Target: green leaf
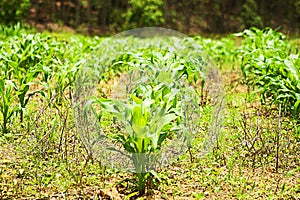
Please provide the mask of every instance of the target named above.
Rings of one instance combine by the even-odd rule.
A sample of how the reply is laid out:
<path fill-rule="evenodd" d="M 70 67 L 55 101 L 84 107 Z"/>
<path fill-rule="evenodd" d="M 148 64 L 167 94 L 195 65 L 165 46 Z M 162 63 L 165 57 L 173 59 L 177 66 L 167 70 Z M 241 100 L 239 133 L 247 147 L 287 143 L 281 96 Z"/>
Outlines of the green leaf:
<path fill-rule="evenodd" d="M 142 104 L 142 100 L 137 97 L 133 94 L 129 96 L 131 97 L 131 98 L 134 102 L 138 104 Z"/>
<path fill-rule="evenodd" d="M 171 72 L 169 71 L 161 71 L 157 77 L 156 81 L 158 82 L 162 82 L 169 83 L 173 81 L 171 78 Z"/>
<path fill-rule="evenodd" d="M 141 106 L 135 106 L 132 112 L 132 128 L 137 135 L 138 138 L 144 138 L 148 130 L 148 127 L 146 127 L 148 119 L 148 117 L 145 109 L 143 113 L 143 111 Z"/>
<path fill-rule="evenodd" d="M 173 114 L 167 114 L 165 115 L 160 117 L 159 120 L 154 121 L 150 124 L 150 128 L 149 132 L 148 137 L 152 138 L 152 148 L 153 150 L 157 149 L 158 145 L 163 141 L 160 141 L 159 143 L 160 133 L 164 126 L 166 125 L 177 118 L 177 115 Z"/>

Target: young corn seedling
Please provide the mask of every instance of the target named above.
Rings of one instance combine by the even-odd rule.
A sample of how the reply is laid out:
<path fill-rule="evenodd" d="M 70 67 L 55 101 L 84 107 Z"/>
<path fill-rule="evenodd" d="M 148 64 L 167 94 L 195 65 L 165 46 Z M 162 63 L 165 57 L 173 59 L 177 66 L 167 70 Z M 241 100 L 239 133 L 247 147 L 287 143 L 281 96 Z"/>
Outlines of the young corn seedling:
<path fill-rule="evenodd" d="M 23 122 L 24 114 L 27 105 L 31 96 L 32 96 L 36 93 L 39 93 L 43 91 L 37 91 L 30 93 L 29 94 L 30 85 L 34 84 L 34 82 L 37 77 L 39 73 L 38 69 L 31 68 L 27 71 L 23 68 L 19 67 L 18 63 L 12 61 L 8 64 L 14 69 L 14 78 L 16 79 L 17 83 L 16 85 L 15 83 L 16 88 L 16 92 L 19 102 L 19 107 L 20 121 Z"/>
<path fill-rule="evenodd" d="M 15 90 L 17 86 L 12 81 L 3 79 L 4 78 L 0 77 L 0 95 L 1 99 L 0 106 L 0 111 L 2 115 L 3 121 L 1 125 L 2 131 L 4 133 L 8 133 L 9 131 L 8 125 L 10 122 L 10 120 L 13 115 L 19 108 L 15 105 L 13 104 L 16 97 Z"/>
<path fill-rule="evenodd" d="M 169 88 L 164 84 L 162 84 L 153 88 L 149 85 L 142 85 L 139 87 L 140 91 L 145 91 L 138 94 L 131 94 L 128 103 L 123 103 L 122 101 L 112 100 L 101 98 L 95 98 L 90 101 L 87 106 L 95 103 L 101 106 L 102 110 L 98 115 L 100 120 L 104 113 L 104 112 L 108 112 L 122 122 L 125 127 L 126 133 L 112 135 L 110 139 L 121 143 L 126 152 L 126 156 L 130 158 L 133 164 L 137 177 L 137 189 L 142 195 L 145 191 L 147 178 L 151 173 L 155 174 L 154 170 L 155 160 L 155 153 L 160 150 L 162 144 L 171 132 L 175 132 L 181 114 L 180 107 L 180 103 L 176 96 L 178 92 Z M 119 151 L 116 148 L 111 150 Z"/>

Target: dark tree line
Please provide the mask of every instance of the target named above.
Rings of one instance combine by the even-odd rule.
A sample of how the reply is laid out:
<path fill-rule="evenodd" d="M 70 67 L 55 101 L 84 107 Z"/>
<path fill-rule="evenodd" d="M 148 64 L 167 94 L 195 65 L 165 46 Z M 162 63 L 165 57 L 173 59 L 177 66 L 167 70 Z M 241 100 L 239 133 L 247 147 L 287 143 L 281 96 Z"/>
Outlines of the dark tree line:
<path fill-rule="evenodd" d="M 28 7 L 27 8 L 25 19 L 34 24 L 40 23 L 45 24 L 53 22 L 69 26 L 78 30 L 83 29 L 93 32 L 97 30 L 103 33 L 113 33 L 132 28 L 146 26 L 159 26 L 166 27 L 188 33 L 223 33 L 236 32 L 252 26 L 263 27 L 281 28 L 281 30 L 294 33 L 298 33 L 300 29 L 300 0 L 201 0 L 2 0 L 0 6 L 4 8 L 0 13 L 3 22 L 6 16 L 5 23 L 14 17 L 12 13 L 17 13 L 18 8 L 13 8 L 25 3 Z M 10 16 L 6 13 L 13 9 L 13 11 L 9 12 Z M 26 7 L 23 5 L 22 10 Z"/>

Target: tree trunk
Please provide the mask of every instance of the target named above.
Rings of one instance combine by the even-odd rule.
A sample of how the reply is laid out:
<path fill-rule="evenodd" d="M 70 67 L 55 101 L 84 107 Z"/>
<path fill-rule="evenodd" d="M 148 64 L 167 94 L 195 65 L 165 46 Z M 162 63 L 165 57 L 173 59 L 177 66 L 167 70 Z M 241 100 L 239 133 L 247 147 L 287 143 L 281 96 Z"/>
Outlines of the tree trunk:
<path fill-rule="evenodd" d="M 92 9 L 92 0 L 88 0 L 87 11 L 87 27 L 88 31 L 87 29 L 88 33 L 90 33 L 91 35 L 92 29 L 92 17 L 91 13 Z"/>
<path fill-rule="evenodd" d="M 76 0 L 75 11 L 76 11 L 75 16 L 75 23 L 76 29 L 80 24 L 80 16 L 81 4 L 81 0 Z"/>

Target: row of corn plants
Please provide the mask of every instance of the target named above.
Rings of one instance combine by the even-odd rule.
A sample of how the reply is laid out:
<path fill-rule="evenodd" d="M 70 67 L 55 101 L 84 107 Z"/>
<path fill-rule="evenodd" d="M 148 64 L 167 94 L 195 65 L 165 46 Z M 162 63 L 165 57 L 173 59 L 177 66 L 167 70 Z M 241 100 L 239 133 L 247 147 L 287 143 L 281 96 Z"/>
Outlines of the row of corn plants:
<path fill-rule="evenodd" d="M 24 33 L 24 30 L 17 27 L 2 28 L 4 32 L 3 40 L 0 43 L 0 91 L 1 101 L 0 105 L 1 117 L 1 129 L 3 133 L 9 132 L 17 116 L 23 125 L 24 117 L 31 118 L 26 108 L 29 102 L 37 95 L 45 98 L 50 103 L 51 99 L 55 99 L 56 104 L 61 104 L 63 98 L 67 100 L 66 94 L 67 90 L 70 90 L 74 82 L 78 67 L 83 60 L 82 55 L 85 51 L 89 51 L 88 45 L 79 40 L 74 41 L 70 40 L 68 41 L 50 36 L 46 34 L 34 33 Z M 16 31 L 15 35 L 8 36 L 6 31 Z"/>
<path fill-rule="evenodd" d="M 28 104 L 34 96 L 39 95 L 45 98 L 50 104 L 55 98 L 55 104 L 61 105 L 62 101 L 72 99 L 72 90 L 78 69 L 91 52 L 98 51 L 97 57 L 102 59 L 114 57 L 114 64 L 104 70 L 99 78 L 102 80 L 108 80 L 122 71 L 126 70 L 127 65 L 119 63 L 130 59 L 135 62 L 140 62 L 141 56 L 137 59 L 133 57 L 130 53 L 120 54 L 123 42 L 109 43 L 111 54 L 101 51 L 101 49 L 107 50 L 103 45 L 100 38 L 72 37 L 67 38 L 53 36 L 49 34 L 42 33 L 34 33 L 35 30 L 25 29 L 19 24 L 8 27 L 4 26 L 0 26 L 0 35 L 1 39 L 0 44 L 0 88 L 1 102 L 0 106 L 1 116 L 1 130 L 6 133 L 9 132 L 13 122 L 17 116 L 22 124 L 25 118 L 30 116 L 26 109 Z M 217 43 L 199 37 L 192 41 L 184 41 L 189 43 L 189 48 L 185 48 L 186 44 L 182 44 L 175 54 L 181 51 L 182 56 L 191 57 L 197 57 L 199 45 L 194 44 L 201 44 L 201 51 L 211 52 L 215 55 L 224 54 L 230 44 L 229 40 L 223 40 L 227 47 L 220 50 L 221 45 Z M 156 51 L 152 47 L 158 44 L 157 49 L 174 42 L 177 46 L 179 40 L 175 41 L 165 41 L 165 44 L 149 40 L 147 42 L 149 48 L 140 49 L 140 53 L 149 54 Z M 186 73 L 190 82 L 197 73 L 202 73 L 201 71 L 196 73 L 192 69 L 185 67 Z M 125 43 L 132 47 L 139 46 L 141 42 L 130 38 Z M 118 54 L 118 58 L 113 56 Z M 217 59 L 222 59 L 219 55 Z M 220 56 L 224 58 L 227 56 Z"/>
<path fill-rule="evenodd" d="M 296 119 L 299 125 L 300 117 L 300 58 L 297 47 L 288 42 L 283 34 L 268 28 L 268 29 L 263 30 L 252 28 L 236 35 L 244 37 L 243 43 L 238 51 L 242 56 L 242 62 L 241 64 L 242 72 L 249 86 L 256 88 L 260 95 L 263 104 L 280 104 L 282 109 L 288 115 Z M 298 127 L 298 133 L 300 130 Z"/>

